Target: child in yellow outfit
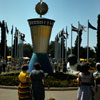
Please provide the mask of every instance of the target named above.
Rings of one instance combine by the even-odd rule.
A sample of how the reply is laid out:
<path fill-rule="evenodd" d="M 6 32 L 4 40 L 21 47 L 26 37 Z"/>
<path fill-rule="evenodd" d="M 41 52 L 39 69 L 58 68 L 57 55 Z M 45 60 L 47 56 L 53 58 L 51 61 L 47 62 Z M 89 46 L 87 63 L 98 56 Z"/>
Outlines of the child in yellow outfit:
<path fill-rule="evenodd" d="M 25 65 L 22 67 L 22 71 L 20 73 L 18 77 L 20 82 L 18 86 L 18 96 L 19 100 L 30 100 L 30 84 L 29 80 L 30 80 L 28 73 L 27 74 L 28 67 L 29 66 Z"/>

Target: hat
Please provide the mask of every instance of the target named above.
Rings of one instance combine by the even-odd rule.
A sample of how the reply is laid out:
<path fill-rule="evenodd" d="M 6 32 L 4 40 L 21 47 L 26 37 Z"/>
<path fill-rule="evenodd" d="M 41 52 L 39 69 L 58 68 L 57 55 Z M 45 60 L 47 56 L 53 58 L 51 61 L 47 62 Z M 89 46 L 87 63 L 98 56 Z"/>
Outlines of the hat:
<path fill-rule="evenodd" d="M 96 68 L 99 64 L 100 65 L 99 61 L 97 64 L 96 62 Z"/>
<path fill-rule="evenodd" d="M 99 72 L 100 70 L 100 63 L 96 63 L 96 67 Z"/>
<path fill-rule="evenodd" d="M 47 100 L 55 100 L 55 98 L 50 98 Z"/>

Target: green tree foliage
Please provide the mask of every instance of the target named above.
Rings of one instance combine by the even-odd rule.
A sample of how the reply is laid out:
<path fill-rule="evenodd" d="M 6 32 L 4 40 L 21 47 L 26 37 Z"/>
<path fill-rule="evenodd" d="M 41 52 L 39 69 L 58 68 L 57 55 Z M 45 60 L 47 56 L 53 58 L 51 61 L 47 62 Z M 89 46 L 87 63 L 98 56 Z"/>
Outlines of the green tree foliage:
<path fill-rule="evenodd" d="M 82 47 L 81 45 L 80 50 L 80 58 L 88 59 L 87 58 L 87 47 Z M 91 58 L 95 58 L 96 57 L 96 53 L 94 49 L 90 47 L 89 48 L 89 57 Z M 72 52 L 73 50 L 73 54 L 76 54 L 75 52 L 77 51 L 76 50 L 74 46 Z M 69 48 L 69 50 L 70 50 L 70 49 Z M 75 50 L 75 51 L 74 51 L 74 50 Z"/>
<path fill-rule="evenodd" d="M 87 47 L 83 48 L 84 47 L 80 47 L 80 58 L 82 58 L 86 59 L 87 57 Z M 89 56 L 90 58 L 94 58 L 95 57 L 95 53 L 93 49 L 89 47 Z"/>
<path fill-rule="evenodd" d="M 23 55 L 26 56 L 30 57 L 31 58 L 33 51 L 32 45 L 30 44 L 23 44 Z M 55 41 L 51 41 L 48 47 L 48 54 L 51 54 L 51 58 L 54 58 L 55 50 Z M 81 45 L 80 50 L 80 58 L 82 58 L 86 59 L 87 57 L 87 47 L 82 47 Z M 96 46 L 95 48 L 95 51 L 93 50 L 94 49 L 89 47 L 89 57 L 91 58 L 95 58 L 96 56 L 96 52 L 95 54 L 96 50 Z M 6 56 L 10 56 L 11 54 L 11 50 L 10 52 L 11 47 L 8 47 L 7 51 L 8 53 L 7 52 L 8 55 Z M 70 52 L 70 48 L 68 48 L 67 53 L 69 56 Z M 74 52 L 75 48 L 74 46 L 72 52 L 73 50 L 73 55 L 75 51 Z"/>
<path fill-rule="evenodd" d="M 75 42 L 74 53 L 77 57 L 78 44 L 78 34 L 77 37 Z M 82 39 L 82 30 L 80 30 L 79 33 L 78 32 L 79 36 L 79 50 L 81 45 Z"/>
<path fill-rule="evenodd" d="M 33 51 L 32 46 L 29 44 L 24 44 L 23 47 L 23 56 L 26 57 L 30 57 L 31 58 Z"/>
<path fill-rule="evenodd" d="M 51 57 L 54 58 L 55 50 L 55 43 L 56 42 L 52 41 L 51 42 L 49 45 L 48 50 L 48 54 L 51 54 Z M 80 58 L 82 58 L 86 59 L 87 57 L 87 47 L 84 47 L 80 46 Z M 89 47 L 89 57 L 91 58 L 95 58 L 96 56 L 96 52 L 93 48 Z M 70 48 L 69 47 L 67 53 L 69 56 L 70 52 Z M 74 46 L 72 52 L 73 50 L 73 54 L 75 54 L 75 50 L 74 52 L 75 48 Z"/>
<path fill-rule="evenodd" d="M 97 62 L 97 46 L 94 46 L 95 52 L 96 53 L 95 58 Z"/>
<path fill-rule="evenodd" d="M 48 47 L 48 54 L 51 54 L 51 57 L 54 58 L 54 53 L 55 55 L 54 51 L 55 53 L 55 41 L 51 41 L 51 42 Z"/>
<path fill-rule="evenodd" d="M 28 57 L 32 58 L 31 57 L 33 52 L 33 48 L 32 48 L 31 44 L 27 43 L 29 44 L 23 44 L 23 56 Z M 11 54 L 11 47 L 7 47 L 7 56 L 10 56 Z"/>
<path fill-rule="evenodd" d="M 100 62 L 100 13 L 98 16 L 98 20 L 97 33 L 97 62 Z"/>

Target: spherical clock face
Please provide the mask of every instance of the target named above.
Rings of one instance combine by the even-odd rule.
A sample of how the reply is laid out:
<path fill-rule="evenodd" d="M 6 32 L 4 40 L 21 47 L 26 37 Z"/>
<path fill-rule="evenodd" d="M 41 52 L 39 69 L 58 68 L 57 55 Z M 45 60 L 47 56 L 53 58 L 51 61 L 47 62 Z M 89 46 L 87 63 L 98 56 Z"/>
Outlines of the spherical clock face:
<path fill-rule="evenodd" d="M 35 9 L 38 14 L 43 15 L 47 13 L 48 9 L 48 5 L 47 4 L 43 2 L 39 2 L 36 6 Z"/>

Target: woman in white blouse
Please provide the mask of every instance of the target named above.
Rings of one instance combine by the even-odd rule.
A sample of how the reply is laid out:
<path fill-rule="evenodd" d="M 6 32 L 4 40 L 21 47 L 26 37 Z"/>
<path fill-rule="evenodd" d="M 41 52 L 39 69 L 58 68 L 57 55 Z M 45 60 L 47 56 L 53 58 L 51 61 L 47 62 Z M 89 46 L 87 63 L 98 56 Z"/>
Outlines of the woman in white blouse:
<path fill-rule="evenodd" d="M 79 85 L 77 99 L 80 100 L 93 100 L 93 91 L 92 86 L 94 85 L 94 81 L 93 74 L 92 72 L 89 72 L 89 65 L 85 63 L 79 66 L 81 66 L 81 71 L 78 76 L 78 83 Z"/>
<path fill-rule="evenodd" d="M 97 71 L 94 73 L 95 83 L 95 95 L 94 96 L 95 100 L 100 100 L 100 63 L 97 63 L 96 66 Z"/>

